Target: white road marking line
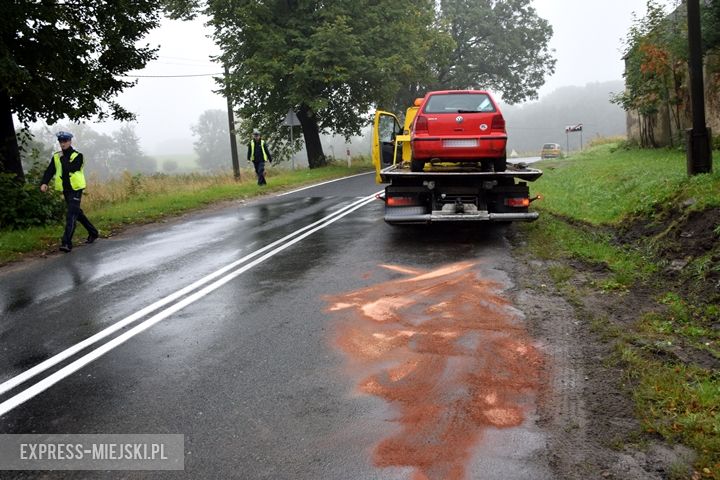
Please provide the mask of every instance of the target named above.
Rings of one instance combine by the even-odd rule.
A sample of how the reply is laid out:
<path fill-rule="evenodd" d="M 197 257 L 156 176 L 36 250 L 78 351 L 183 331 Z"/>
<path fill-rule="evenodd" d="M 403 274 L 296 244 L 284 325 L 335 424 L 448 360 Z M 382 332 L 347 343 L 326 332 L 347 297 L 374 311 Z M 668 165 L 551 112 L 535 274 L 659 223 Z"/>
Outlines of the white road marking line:
<path fill-rule="evenodd" d="M 328 226 L 347 215 L 373 201 L 376 198 L 372 195 L 363 199 L 360 203 L 356 202 L 353 207 L 340 214 L 333 217 L 323 223 L 270 251 L 259 258 L 241 267 L 157 314 L 137 325 L 131 329 L 76 360 L 51 375 L 22 391 L 0 404 L 0 417 L 11 410 L 34 397 L 101 356 L 171 315 L 202 298 L 250 269 L 316 232 Z"/>
<path fill-rule="evenodd" d="M 14 377 L 0 384 L 0 395 L 10 390 L 108 336 L 164 306 L 180 298 L 237 266 L 267 251 L 336 216 L 341 215 L 349 209 L 366 201 L 369 197 L 364 197 L 340 209 L 313 223 L 295 231 L 278 240 L 267 245 L 225 266 L 189 285 L 140 310 L 46 360 Z"/>
<path fill-rule="evenodd" d="M 287 195 L 308 189 L 327 184 L 355 177 L 375 173 L 373 170 L 372 172 L 368 172 L 349 176 L 327 181 L 320 183 L 311 185 L 287 192 L 282 193 L 274 196 L 279 197 Z"/>

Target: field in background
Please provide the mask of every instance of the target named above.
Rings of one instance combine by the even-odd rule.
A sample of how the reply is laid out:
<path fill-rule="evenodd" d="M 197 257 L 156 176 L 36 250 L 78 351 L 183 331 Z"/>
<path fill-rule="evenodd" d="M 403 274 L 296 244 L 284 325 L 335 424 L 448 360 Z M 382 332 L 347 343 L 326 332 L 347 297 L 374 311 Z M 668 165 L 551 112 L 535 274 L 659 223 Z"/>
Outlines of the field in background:
<path fill-rule="evenodd" d="M 150 156 L 155 159 L 158 171 L 171 174 L 174 173 L 188 173 L 199 169 L 199 165 L 197 163 L 198 156 L 195 154 L 167 154 L 165 155 L 154 155 Z"/>

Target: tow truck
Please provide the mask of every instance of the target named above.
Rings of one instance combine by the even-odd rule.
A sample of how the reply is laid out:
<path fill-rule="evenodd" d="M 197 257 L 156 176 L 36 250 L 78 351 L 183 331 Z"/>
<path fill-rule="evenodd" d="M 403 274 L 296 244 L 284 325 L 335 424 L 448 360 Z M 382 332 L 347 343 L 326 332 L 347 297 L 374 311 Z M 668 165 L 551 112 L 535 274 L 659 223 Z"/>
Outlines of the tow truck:
<path fill-rule="evenodd" d="M 376 170 L 376 182 L 387 184 L 383 193 L 377 197 L 385 203 L 384 220 L 389 224 L 424 224 L 440 222 L 464 222 L 483 221 L 492 222 L 533 221 L 540 217 L 538 213 L 529 210 L 530 204 L 541 196 L 530 197 L 528 182 L 534 181 L 542 175 L 542 171 L 520 163 L 507 163 L 504 156 L 500 168 L 489 168 L 486 162 L 457 161 L 453 162 L 432 160 L 419 165 L 413 163 L 412 148 L 414 120 L 423 103 L 420 97 L 407 109 L 402 127 L 397 116 L 390 112 L 379 110 L 375 112 L 372 139 L 372 160 Z"/>

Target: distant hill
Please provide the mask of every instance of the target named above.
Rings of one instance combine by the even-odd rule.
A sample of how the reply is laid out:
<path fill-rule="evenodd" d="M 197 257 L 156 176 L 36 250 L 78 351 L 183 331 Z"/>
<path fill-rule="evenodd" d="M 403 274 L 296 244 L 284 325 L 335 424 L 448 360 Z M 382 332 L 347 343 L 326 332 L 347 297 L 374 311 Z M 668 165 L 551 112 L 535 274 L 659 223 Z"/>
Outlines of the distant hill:
<path fill-rule="evenodd" d="M 564 152 L 569 144 L 570 151 L 578 150 L 580 146 L 580 134 L 571 132 L 566 138 L 565 127 L 569 125 L 583 124 L 582 140 L 585 145 L 594 137 L 625 135 L 626 131 L 625 112 L 617 105 L 610 103 L 611 94 L 621 92 L 624 88 L 624 81 L 609 81 L 588 84 L 584 87 L 572 86 L 560 88 L 538 101 L 513 106 L 504 104 L 500 106 L 505 117 L 508 133 L 508 152 L 515 150 L 519 153 L 539 153 L 543 143 L 560 143 Z"/>

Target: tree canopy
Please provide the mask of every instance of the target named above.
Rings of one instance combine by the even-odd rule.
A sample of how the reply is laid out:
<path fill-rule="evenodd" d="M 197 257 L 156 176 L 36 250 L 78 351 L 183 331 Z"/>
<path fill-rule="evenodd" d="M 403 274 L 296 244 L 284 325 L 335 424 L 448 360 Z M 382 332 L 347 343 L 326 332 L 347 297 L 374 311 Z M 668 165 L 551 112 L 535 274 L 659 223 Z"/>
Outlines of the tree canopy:
<path fill-rule="evenodd" d="M 65 117 L 71 120 L 85 119 L 95 116 L 101 119 L 109 116 L 118 120 L 131 120 L 134 116 L 113 100 L 114 96 L 134 83 L 120 77 L 130 70 L 141 69 L 153 58 L 154 50 L 149 46 L 137 46 L 146 33 L 158 25 L 159 9 L 157 2 L 146 0 L 123 0 L 112 2 L 93 0 L 83 0 L 70 3 L 44 2 L 5 2 L 0 23 L 0 169 L 23 177 L 23 171 L 19 156 L 13 114 L 24 124 L 42 118 L 51 124 Z"/>
<path fill-rule="evenodd" d="M 322 165 L 325 160 L 318 134 L 328 131 L 348 137 L 357 133 L 368 120 L 367 113 L 376 107 L 395 108 L 408 105 L 413 98 L 432 88 L 457 88 L 482 87 L 499 91 L 507 103 L 535 97 L 546 75 L 553 72 L 555 62 L 547 45 L 553 29 L 538 16 L 528 0 L 495 1 L 485 0 L 341 0 L 326 3 L 309 0 L 259 0 L 255 2 L 183 0 L 167 0 L 166 4 L 180 17 L 191 18 L 199 11 L 208 16 L 215 40 L 222 50 L 220 59 L 229 68 L 229 75 L 220 82 L 220 88 L 237 105 L 241 117 L 267 132 L 277 128 L 289 109 L 294 109 L 301 123 L 310 166 Z"/>
<path fill-rule="evenodd" d="M 715 49 L 720 48 L 720 0 L 713 0 L 708 2 L 701 2 L 702 20 L 702 26 L 703 44 L 705 52 Z"/>
<path fill-rule="evenodd" d="M 22 156 L 23 164 L 27 173 L 29 167 L 38 162 L 43 170 L 48 164 L 53 152 L 60 149 L 53 131 L 64 130 L 72 132 L 74 136 L 73 145 L 82 152 L 86 160 L 85 169 L 87 174 L 101 178 L 109 178 L 125 172 L 150 174 L 157 170 L 157 163 L 155 159 L 146 155 L 142 150 L 139 137 L 135 131 L 134 125 L 128 123 L 121 125 L 119 129 L 108 134 L 98 132 L 86 123 L 59 122 L 51 131 L 46 125 L 28 132 L 29 139 L 24 143 L 32 148 L 25 148 Z"/>
<path fill-rule="evenodd" d="M 687 36 L 687 22 L 684 9 L 677 9 L 673 15 L 668 16 L 663 7 L 657 0 L 647 0 L 646 13 L 643 17 L 634 16 L 632 24 L 626 37 L 624 54 L 625 62 L 625 90 L 613 97 L 612 101 L 622 106 L 623 110 L 635 112 L 639 117 L 640 141 L 642 146 L 656 147 L 655 129 L 658 121 L 658 115 L 664 112 L 667 116 L 668 129 L 674 126 L 674 136 L 682 136 L 681 121 L 681 107 L 687 98 L 687 87 L 684 83 L 688 55 Z M 674 141 L 671 134 L 670 141 Z"/>
<path fill-rule="evenodd" d="M 210 1 L 205 10 L 215 31 L 215 39 L 222 50 L 221 59 L 231 73 L 221 86 L 239 108 L 240 115 L 265 131 L 274 130 L 290 108 L 294 109 L 301 123 L 310 166 L 315 167 L 325 163 L 319 133 L 328 131 L 347 136 L 358 133 L 361 126 L 367 123 L 367 113 L 375 104 L 390 101 L 403 84 L 415 82 L 424 74 L 420 68 L 431 49 L 442 44 L 443 36 L 429 28 L 433 20 L 433 3 L 429 0 L 339 0 L 325 3 L 303 0 L 268 0 L 255 2 Z"/>
<path fill-rule="evenodd" d="M 193 143 L 195 152 L 198 154 L 198 164 L 204 168 L 210 170 L 228 169 L 232 167 L 229 141 L 228 122 L 228 115 L 226 111 L 216 109 L 214 110 L 207 110 L 200 115 L 197 123 L 191 126 L 192 133 L 199 138 Z"/>
<path fill-rule="evenodd" d="M 554 31 L 548 22 L 538 16 L 530 0 L 441 0 L 440 5 L 440 28 L 451 36 L 456 46 L 448 57 L 439 59 L 436 83 L 429 87 L 451 89 L 482 88 L 499 92 L 505 102 L 513 104 L 527 99 L 536 98 L 538 89 L 544 84 L 546 75 L 554 73 L 556 60 L 547 45 Z"/>

